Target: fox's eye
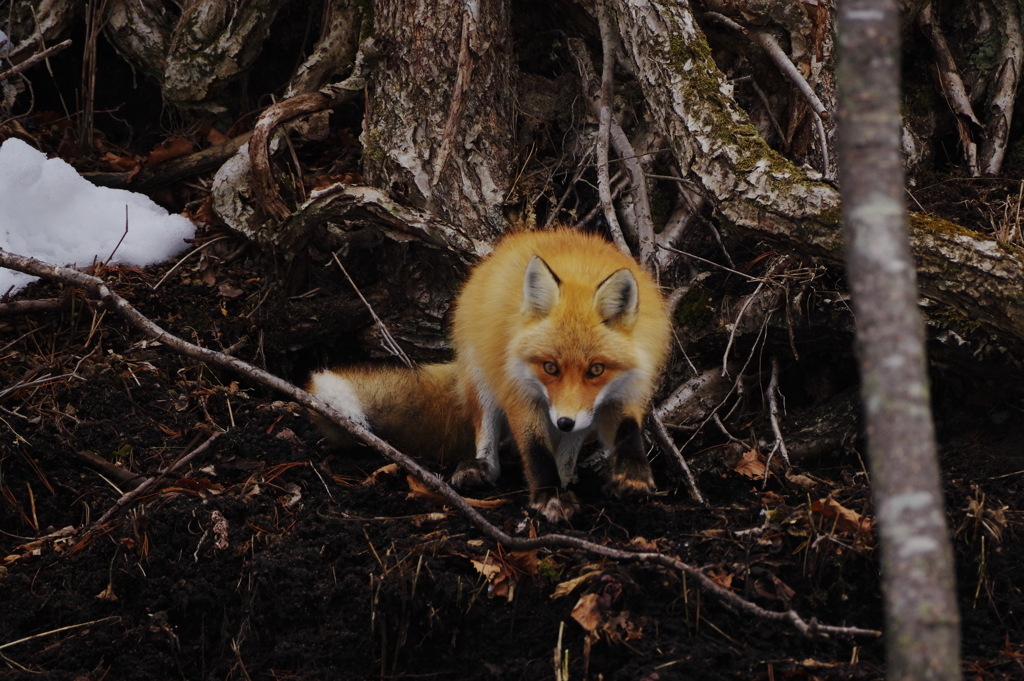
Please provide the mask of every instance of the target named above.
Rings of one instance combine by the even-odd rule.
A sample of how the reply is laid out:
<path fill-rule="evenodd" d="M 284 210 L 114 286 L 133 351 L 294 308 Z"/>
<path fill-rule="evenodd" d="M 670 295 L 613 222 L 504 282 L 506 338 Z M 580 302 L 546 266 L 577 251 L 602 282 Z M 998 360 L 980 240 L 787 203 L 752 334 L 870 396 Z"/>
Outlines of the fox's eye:
<path fill-rule="evenodd" d="M 549 361 L 543 362 L 543 368 L 546 373 L 553 376 L 558 374 L 559 370 L 557 365 L 553 362 Z"/>
<path fill-rule="evenodd" d="M 604 371 L 605 368 L 603 364 L 597 363 L 590 366 L 586 374 L 588 378 L 594 378 L 601 375 Z"/>

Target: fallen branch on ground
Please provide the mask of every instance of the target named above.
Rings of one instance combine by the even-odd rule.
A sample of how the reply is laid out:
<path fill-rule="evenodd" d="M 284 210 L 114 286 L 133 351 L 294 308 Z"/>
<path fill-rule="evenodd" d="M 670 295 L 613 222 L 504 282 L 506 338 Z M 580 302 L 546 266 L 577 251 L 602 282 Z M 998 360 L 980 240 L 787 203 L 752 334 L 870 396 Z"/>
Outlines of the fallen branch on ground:
<path fill-rule="evenodd" d="M 390 460 L 398 464 L 477 526 L 482 533 L 511 551 L 569 548 L 623 562 L 657 565 L 684 573 L 729 608 L 768 621 L 787 623 L 805 636 L 851 635 L 878 637 L 881 633 L 874 630 L 826 625 L 804 619 L 793 610 L 770 611 L 742 598 L 714 581 L 701 570 L 672 556 L 657 552 L 640 552 L 616 549 L 564 534 L 547 534 L 534 538 L 516 538 L 497 528 L 442 479 L 384 441 L 363 426 L 319 399 L 282 379 L 234 357 L 189 343 L 167 332 L 139 312 L 124 299 L 109 289 L 103 280 L 68 267 L 57 266 L 0 249 L 0 266 L 80 287 L 99 300 L 101 305 L 115 312 L 135 327 L 166 346 L 185 356 L 235 371 L 284 394 L 296 402 L 326 417 Z"/>

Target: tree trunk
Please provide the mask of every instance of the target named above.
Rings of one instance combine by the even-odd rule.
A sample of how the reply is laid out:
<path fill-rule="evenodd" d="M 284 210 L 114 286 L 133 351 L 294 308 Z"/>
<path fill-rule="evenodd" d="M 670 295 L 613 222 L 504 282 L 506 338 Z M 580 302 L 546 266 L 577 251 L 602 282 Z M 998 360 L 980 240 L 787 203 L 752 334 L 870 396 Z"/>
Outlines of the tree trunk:
<path fill-rule="evenodd" d="M 514 175 L 513 127 L 515 116 L 513 102 L 515 67 L 510 28 L 510 8 L 507 0 L 418 2 L 414 6 L 394 0 L 381 0 L 375 4 L 374 22 L 383 57 L 376 66 L 368 87 L 363 139 L 365 176 L 372 185 L 386 189 L 392 197 L 436 215 L 472 235 L 488 239 L 502 231 L 504 220 L 502 209 Z"/>
<path fill-rule="evenodd" d="M 872 490 L 880 526 L 888 667 L 887 678 L 893 681 L 960 680 L 960 635 L 952 551 L 945 516 L 929 401 L 924 346 L 924 328 L 918 312 L 916 283 L 905 224 L 903 161 L 900 142 L 898 13 L 895 0 L 840 0 L 839 96 L 840 100 L 839 139 L 849 280 L 857 319 L 858 354 L 872 477 Z"/>

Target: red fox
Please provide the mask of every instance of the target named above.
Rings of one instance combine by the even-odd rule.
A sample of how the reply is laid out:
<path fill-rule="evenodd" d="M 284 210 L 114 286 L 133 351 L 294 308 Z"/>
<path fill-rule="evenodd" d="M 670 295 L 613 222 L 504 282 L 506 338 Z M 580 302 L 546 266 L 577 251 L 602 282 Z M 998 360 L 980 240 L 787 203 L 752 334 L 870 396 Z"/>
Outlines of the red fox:
<path fill-rule="evenodd" d="M 423 366 L 415 370 L 350 368 L 314 373 L 308 390 L 411 453 L 450 461 L 461 460 L 452 480 L 459 489 L 495 482 L 500 472 L 498 445 L 506 427 L 515 440 L 530 490 L 530 505 L 551 521 L 568 520 L 579 506 L 573 493 L 559 491 L 574 478 L 576 459 L 584 441 L 596 435 L 611 454 L 609 487 L 617 494 L 649 494 L 656 489 L 642 443 L 640 426 L 668 351 L 671 324 L 657 284 L 633 260 L 599 237 L 562 228 L 545 232 L 523 232 L 507 236 L 473 272 L 456 301 L 452 338 L 456 357 L 452 364 Z"/>

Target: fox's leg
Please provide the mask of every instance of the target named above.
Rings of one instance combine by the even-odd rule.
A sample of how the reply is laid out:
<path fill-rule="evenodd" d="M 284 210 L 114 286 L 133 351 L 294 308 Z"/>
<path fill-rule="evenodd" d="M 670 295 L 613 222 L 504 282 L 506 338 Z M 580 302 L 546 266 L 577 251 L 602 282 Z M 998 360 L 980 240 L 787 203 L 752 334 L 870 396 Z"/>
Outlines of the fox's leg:
<path fill-rule="evenodd" d="M 472 415 L 476 439 L 476 454 L 474 459 L 461 462 L 452 478 L 452 483 L 456 488 L 462 489 L 493 484 L 497 481 L 500 473 L 499 448 L 503 415 L 494 398 L 485 388 L 475 386 L 466 390 L 467 407 Z"/>
<path fill-rule="evenodd" d="M 611 450 L 610 473 L 608 484 L 610 491 L 621 496 L 639 495 L 644 496 L 652 494 L 656 489 L 648 460 L 643 448 L 640 426 L 643 414 L 627 411 L 618 418 L 603 418 L 599 435 L 604 446 Z"/>
<path fill-rule="evenodd" d="M 560 493 L 561 483 L 558 464 L 549 439 L 542 424 L 547 415 L 535 415 L 528 408 L 507 413 L 509 424 L 522 460 L 524 474 L 530 489 L 530 506 L 551 522 L 568 521 L 580 506 L 573 492 Z"/>

